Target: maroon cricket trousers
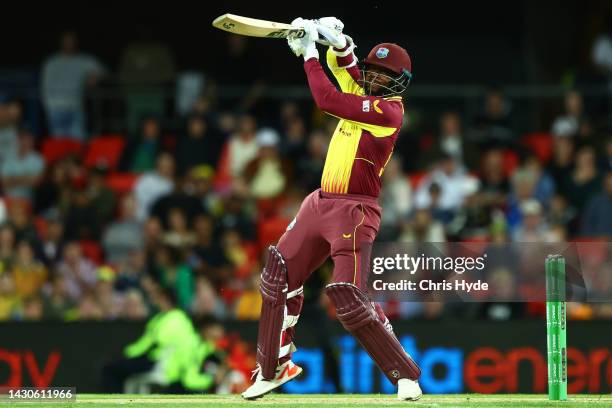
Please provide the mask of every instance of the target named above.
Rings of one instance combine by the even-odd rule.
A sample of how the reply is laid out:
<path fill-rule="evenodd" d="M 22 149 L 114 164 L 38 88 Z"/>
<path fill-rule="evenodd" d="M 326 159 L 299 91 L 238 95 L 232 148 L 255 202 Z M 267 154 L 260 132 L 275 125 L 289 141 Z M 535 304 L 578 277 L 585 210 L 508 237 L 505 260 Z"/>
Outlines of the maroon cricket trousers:
<path fill-rule="evenodd" d="M 280 239 L 277 246 L 286 263 L 288 278 L 288 296 L 286 312 L 289 317 L 284 325 L 281 340 L 280 365 L 288 360 L 292 351 L 291 342 L 293 338 L 297 321 L 302 307 L 303 297 L 301 287 L 314 270 L 320 267 L 330 255 L 334 264 L 332 282 L 346 282 L 354 284 L 364 291 L 368 278 L 362 274 L 362 266 L 369 264 L 370 248 L 378 232 L 381 216 L 381 208 L 374 197 L 354 194 L 336 194 L 323 192 L 319 189 L 306 196 L 297 215 Z"/>

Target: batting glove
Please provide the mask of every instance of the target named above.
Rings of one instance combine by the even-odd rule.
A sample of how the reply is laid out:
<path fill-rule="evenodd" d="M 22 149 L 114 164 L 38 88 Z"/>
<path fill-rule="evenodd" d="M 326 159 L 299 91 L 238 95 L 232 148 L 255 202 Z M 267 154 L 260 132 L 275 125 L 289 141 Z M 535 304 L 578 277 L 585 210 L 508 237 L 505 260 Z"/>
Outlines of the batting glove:
<path fill-rule="evenodd" d="M 287 40 L 289 46 L 296 56 L 300 56 L 303 55 L 305 60 L 312 58 L 319 58 L 319 56 L 315 41 L 319 38 L 319 35 L 315 24 L 313 20 L 306 20 L 301 18 L 297 18 L 290 24 L 297 28 L 301 28 L 304 30 L 304 34 L 301 38 L 297 38 L 294 36 L 289 36 Z"/>
<path fill-rule="evenodd" d="M 346 47 L 347 43 L 345 36 L 342 32 L 345 25 L 340 20 L 335 17 L 322 17 L 314 21 L 319 35 L 331 45 L 338 49 L 342 49 Z"/>

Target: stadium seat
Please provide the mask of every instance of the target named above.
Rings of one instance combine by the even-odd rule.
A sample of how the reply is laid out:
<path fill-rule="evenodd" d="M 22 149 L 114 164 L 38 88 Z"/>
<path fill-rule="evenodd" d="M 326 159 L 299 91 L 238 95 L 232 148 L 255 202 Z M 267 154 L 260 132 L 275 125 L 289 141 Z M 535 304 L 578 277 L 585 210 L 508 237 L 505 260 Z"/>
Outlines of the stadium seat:
<path fill-rule="evenodd" d="M 83 144 L 80 142 L 72 139 L 51 137 L 44 140 L 42 144 L 41 150 L 47 164 L 51 164 L 64 157 L 70 154 L 80 155 L 83 149 Z"/>
<path fill-rule="evenodd" d="M 284 218 L 271 218 L 259 222 L 257 227 L 258 241 L 259 247 L 263 249 L 269 245 L 276 243 L 281 236 L 285 231 L 290 221 Z"/>
<path fill-rule="evenodd" d="M 521 141 L 522 145 L 530 149 L 538 158 L 543 164 L 547 164 L 550 160 L 552 156 L 553 152 L 553 135 L 546 133 L 530 133 L 522 136 Z"/>
<path fill-rule="evenodd" d="M 409 174 L 409 180 L 414 191 L 415 190 L 416 190 L 427 174 L 426 172 L 415 172 Z"/>
<path fill-rule="evenodd" d="M 111 172 L 116 169 L 125 144 L 125 140 L 122 136 L 114 135 L 108 135 L 93 139 L 89 144 L 84 162 L 85 166 L 89 168 L 99 165 L 105 165 Z"/>
<path fill-rule="evenodd" d="M 503 151 L 503 160 L 504 174 L 509 177 L 519 165 L 519 155 L 513 150 L 507 149 Z"/>
<path fill-rule="evenodd" d="M 97 242 L 89 240 L 80 240 L 79 244 L 84 255 L 86 257 L 99 266 L 103 260 L 103 254 L 101 246 Z"/>
<path fill-rule="evenodd" d="M 127 193 L 132 191 L 137 180 L 140 176 L 134 173 L 113 173 L 108 176 L 106 180 L 107 186 L 117 194 L 119 195 Z"/>
<path fill-rule="evenodd" d="M 44 217 L 40 216 L 36 216 L 33 220 L 34 225 L 36 229 L 37 233 L 40 238 L 46 238 L 48 226 L 47 220 Z"/>

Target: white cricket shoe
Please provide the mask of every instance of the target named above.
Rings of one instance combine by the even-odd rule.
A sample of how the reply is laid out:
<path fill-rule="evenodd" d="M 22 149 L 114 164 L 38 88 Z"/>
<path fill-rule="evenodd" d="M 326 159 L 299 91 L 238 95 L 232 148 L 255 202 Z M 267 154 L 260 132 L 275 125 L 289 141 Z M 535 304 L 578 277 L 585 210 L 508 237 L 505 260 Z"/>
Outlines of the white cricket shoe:
<path fill-rule="evenodd" d="M 398 382 L 398 400 L 415 401 L 421 398 L 422 392 L 419 385 L 417 381 L 412 380 L 408 379 L 399 379 Z"/>
<path fill-rule="evenodd" d="M 263 378 L 261 371 L 259 367 L 253 372 L 257 374 L 255 381 L 247 390 L 242 393 L 242 397 L 246 399 L 255 399 L 279 387 L 285 383 L 299 376 L 303 372 L 302 368 L 296 365 L 290 360 L 277 367 L 276 374 L 274 378 L 270 380 L 267 380 Z"/>

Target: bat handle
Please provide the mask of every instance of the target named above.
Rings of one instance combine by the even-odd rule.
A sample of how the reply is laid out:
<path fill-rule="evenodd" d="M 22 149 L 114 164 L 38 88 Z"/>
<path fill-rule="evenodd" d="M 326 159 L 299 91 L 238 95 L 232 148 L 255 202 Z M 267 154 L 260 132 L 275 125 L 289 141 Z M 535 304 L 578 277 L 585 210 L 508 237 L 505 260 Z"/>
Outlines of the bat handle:
<path fill-rule="evenodd" d="M 305 33 L 303 29 L 299 29 L 299 30 L 292 31 L 289 35 L 290 36 L 294 36 L 297 38 L 301 38 L 303 37 Z M 326 46 L 331 46 L 331 44 L 324 38 L 319 35 L 318 34 L 318 38 L 315 41 L 320 44 Z"/>

